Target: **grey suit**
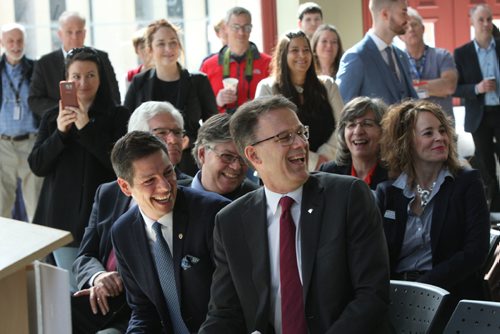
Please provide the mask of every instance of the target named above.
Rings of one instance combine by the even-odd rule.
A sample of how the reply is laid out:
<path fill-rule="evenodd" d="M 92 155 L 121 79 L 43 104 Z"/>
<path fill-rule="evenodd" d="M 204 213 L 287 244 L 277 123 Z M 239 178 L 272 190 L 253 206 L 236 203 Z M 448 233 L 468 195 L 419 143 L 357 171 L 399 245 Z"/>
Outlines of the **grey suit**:
<path fill-rule="evenodd" d="M 381 218 L 370 191 L 364 182 L 353 177 L 313 172 L 303 187 L 300 228 L 301 236 L 303 292 L 308 333 L 371 333 L 384 321 L 387 309 L 389 288 L 389 267 L 387 250 L 383 233 Z M 207 319 L 200 329 L 200 333 L 249 333 L 259 330 L 262 334 L 275 332 L 270 321 L 270 264 L 267 232 L 266 201 L 264 189 L 259 189 L 244 196 L 230 204 L 217 215 L 214 236 L 214 252 L 216 264 Z"/>

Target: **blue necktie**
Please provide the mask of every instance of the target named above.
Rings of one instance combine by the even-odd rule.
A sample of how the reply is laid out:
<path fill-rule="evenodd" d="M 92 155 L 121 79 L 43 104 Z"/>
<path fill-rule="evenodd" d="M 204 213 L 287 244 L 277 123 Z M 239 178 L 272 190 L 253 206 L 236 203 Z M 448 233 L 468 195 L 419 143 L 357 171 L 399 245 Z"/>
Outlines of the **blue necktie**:
<path fill-rule="evenodd" d="M 153 229 L 156 234 L 156 241 L 153 245 L 154 259 L 163 293 L 166 300 L 173 329 L 175 334 L 190 334 L 182 318 L 175 280 L 174 266 L 171 254 L 168 245 L 163 237 L 161 230 L 161 225 L 156 221 L 153 225 Z"/>
<path fill-rule="evenodd" d="M 385 51 L 388 58 L 388 64 L 391 70 L 394 74 L 398 81 L 400 81 L 399 77 L 397 72 L 396 65 L 393 58 L 393 51 L 391 46 L 387 46 L 389 47 L 386 47 Z"/>

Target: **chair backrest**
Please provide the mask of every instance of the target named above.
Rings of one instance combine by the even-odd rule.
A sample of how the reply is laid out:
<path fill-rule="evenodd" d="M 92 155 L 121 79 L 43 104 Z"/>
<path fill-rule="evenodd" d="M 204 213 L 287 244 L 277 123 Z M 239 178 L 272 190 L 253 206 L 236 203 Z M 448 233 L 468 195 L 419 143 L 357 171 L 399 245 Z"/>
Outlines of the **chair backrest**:
<path fill-rule="evenodd" d="M 481 334 L 500 333 L 500 303 L 496 302 L 469 300 L 461 300 L 457 306 L 444 330 L 444 334 Z"/>
<path fill-rule="evenodd" d="M 389 315 L 391 323 L 397 333 L 431 333 L 433 325 L 441 307 L 449 292 L 441 288 L 432 285 L 416 282 L 390 280 L 390 296 Z"/>
<path fill-rule="evenodd" d="M 79 249 L 76 247 L 61 247 L 53 251 L 53 254 L 56 265 L 58 267 L 68 270 L 70 278 L 70 291 L 74 292 L 78 290 L 77 283 L 72 271 L 72 267 L 73 263 L 77 256 Z"/>

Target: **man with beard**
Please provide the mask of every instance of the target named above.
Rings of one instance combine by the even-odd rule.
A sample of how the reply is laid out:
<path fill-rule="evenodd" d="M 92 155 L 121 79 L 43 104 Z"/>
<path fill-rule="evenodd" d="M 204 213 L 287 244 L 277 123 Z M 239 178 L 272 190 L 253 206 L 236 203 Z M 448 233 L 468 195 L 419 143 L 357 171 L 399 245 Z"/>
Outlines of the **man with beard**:
<path fill-rule="evenodd" d="M 347 51 L 342 57 L 337 75 L 336 83 L 339 87 L 341 95 L 345 103 L 358 96 L 366 96 L 383 99 L 385 103 L 389 105 L 398 102 L 407 97 L 418 97 L 412 85 L 408 60 L 404 52 L 393 46 L 392 41 L 395 36 L 405 34 L 408 17 L 406 0 L 370 0 L 369 6 L 373 21 L 373 25 L 362 40 Z"/>

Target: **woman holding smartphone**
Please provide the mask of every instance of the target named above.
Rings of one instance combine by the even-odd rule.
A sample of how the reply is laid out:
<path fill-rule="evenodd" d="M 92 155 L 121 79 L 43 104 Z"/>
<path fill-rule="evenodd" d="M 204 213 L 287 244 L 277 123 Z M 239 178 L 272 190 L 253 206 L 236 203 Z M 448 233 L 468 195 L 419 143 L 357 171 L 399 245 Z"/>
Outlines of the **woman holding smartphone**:
<path fill-rule="evenodd" d="M 28 159 L 30 167 L 35 174 L 44 178 L 43 187 L 33 222 L 38 224 L 65 230 L 72 232 L 74 240 L 72 246 L 78 246 L 81 240 L 91 212 L 94 195 L 98 185 L 116 179 L 110 161 L 110 152 L 115 141 L 125 134 L 129 113 L 126 108 L 115 105 L 111 97 L 108 81 L 102 68 L 100 59 L 96 51 L 91 48 L 86 47 L 73 49 L 67 53 L 65 68 L 67 81 L 72 81 L 75 88 L 78 106 L 71 106 L 60 101 L 59 107 L 46 113 L 42 119 L 37 140 Z"/>

